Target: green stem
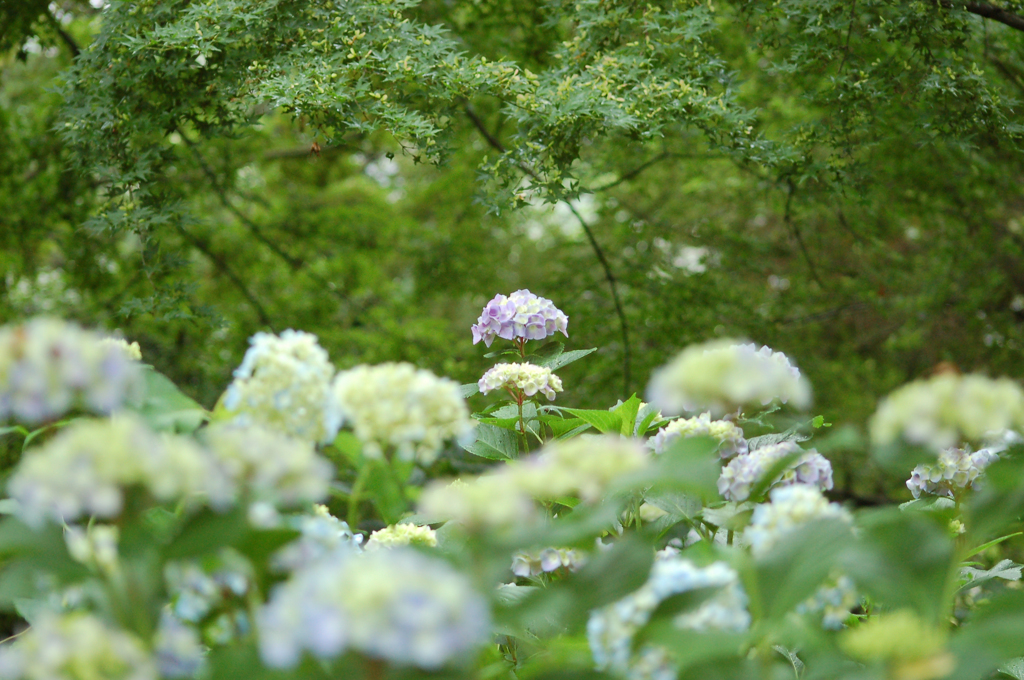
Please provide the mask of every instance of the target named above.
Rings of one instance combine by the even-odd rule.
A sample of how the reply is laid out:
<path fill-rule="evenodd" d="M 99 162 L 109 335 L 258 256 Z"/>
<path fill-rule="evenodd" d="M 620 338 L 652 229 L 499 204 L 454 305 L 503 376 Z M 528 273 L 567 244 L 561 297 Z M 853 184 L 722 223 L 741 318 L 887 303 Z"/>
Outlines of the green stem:
<path fill-rule="evenodd" d="M 348 501 L 347 521 L 351 530 L 356 531 L 358 526 L 359 516 L 359 506 L 361 493 L 366 484 L 370 474 L 370 462 L 364 460 L 352 488 Z"/>

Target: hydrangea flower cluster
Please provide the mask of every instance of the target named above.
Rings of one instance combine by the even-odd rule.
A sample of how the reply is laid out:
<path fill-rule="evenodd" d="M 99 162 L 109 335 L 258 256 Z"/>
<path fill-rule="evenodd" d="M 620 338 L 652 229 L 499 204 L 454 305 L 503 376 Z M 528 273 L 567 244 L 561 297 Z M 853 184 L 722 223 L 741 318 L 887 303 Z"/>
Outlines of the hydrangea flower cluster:
<path fill-rule="evenodd" d="M 718 481 L 718 490 L 726 500 L 741 502 L 747 499 L 752 488 L 783 458 L 804 451 L 793 442 L 781 442 L 760 448 L 734 458 L 724 467 Z M 830 462 L 814 449 L 802 453 L 777 479 L 772 482 L 772 486 L 797 484 L 810 485 L 823 490 L 833 489 L 832 468 Z"/>
<path fill-rule="evenodd" d="M 366 550 L 372 550 L 412 545 L 427 547 L 436 547 L 438 543 L 435 531 L 427 526 L 420 526 L 408 523 L 402 523 L 389 526 L 372 533 L 366 545 Z"/>
<path fill-rule="evenodd" d="M 676 439 L 703 436 L 708 436 L 720 441 L 719 454 L 721 458 L 727 460 L 735 456 L 748 453 L 748 446 L 742 429 L 730 421 L 722 420 L 711 420 L 710 413 L 706 412 L 699 416 L 687 419 L 679 419 L 660 429 L 648 442 L 648 447 L 656 454 L 663 453 Z"/>
<path fill-rule="evenodd" d="M 195 678 L 205 664 L 205 652 L 195 628 L 184 624 L 166 611 L 161 617 L 154 642 L 154 651 L 161 678 L 173 679 L 180 678 Z"/>
<path fill-rule="evenodd" d="M 491 529 L 505 529 L 537 521 L 537 511 L 532 499 L 513 484 L 503 467 L 502 472 L 479 476 L 466 482 L 459 480 L 449 483 L 435 481 L 425 488 L 418 501 L 419 514 L 429 517 L 431 521 L 456 521 L 472 531 Z"/>
<path fill-rule="evenodd" d="M 341 424 L 341 416 L 334 402 L 330 387 L 334 369 L 325 350 L 319 346 L 315 335 L 288 329 L 278 336 L 262 332 L 254 335 L 241 364 L 234 372 L 234 380 L 225 392 L 222 402 L 224 408 L 243 424 L 261 424 L 289 435 L 315 443 L 333 441 Z"/>
<path fill-rule="evenodd" d="M 131 359 L 137 361 L 141 361 L 142 357 L 141 349 L 138 342 L 128 343 L 124 338 L 109 337 L 107 338 L 102 338 L 101 342 L 105 347 L 112 346 L 117 348 L 123 352 Z"/>
<path fill-rule="evenodd" d="M 737 410 L 741 406 L 755 404 L 767 405 L 777 398 L 783 403 L 792 402 L 797 408 L 804 408 L 810 404 L 810 386 L 782 352 L 775 352 L 766 346 L 757 349 L 754 344 L 740 344 L 726 339 L 688 347 L 668 364 L 654 373 L 648 386 L 648 400 L 668 415 L 705 410 L 716 416 Z"/>
<path fill-rule="evenodd" d="M 961 375 L 950 373 L 942 373 L 928 379 L 915 381 L 896 390 L 883 399 L 869 424 L 871 439 L 877 445 L 891 444 L 901 438 L 910 443 L 928 446 L 936 450 L 957 446 L 965 442 L 978 442 L 990 435 L 997 435 L 1006 430 L 1024 428 L 1024 392 L 1017 383 L 1007 378 L 993 379 L 977 374 Z"/>
<path fill-rule="evenodd" d="M 499 363 L 490 369 L 480 378 L 478 385 L 480 392 L 484 394 L 500 389 L 505 389 L 512 393 L 531 397 L 538 393 L 544 394 L 549 400 L 555 400 L 555 393 L 563 391 L 562 383 L 559 377 L 553 374 L 550 368 L 542 367 L 527 363 Z"/>
<path fill-rule="evenodd" d="M 514 487 L 537 499 L 552 499 L 567 496 L 575 496 L 587 502 L 597 501 L 612 484 L 627 475 L 643 468 L 648 464 L 648 455 L 635 440 L 611 435 L 584 435 L 569 440 L 549 442 L 534 456 L 507 465 L 506 475 Z"/>
<path fill-rule="evenodd" d="M 956 499 L 968 488 L 972 487 L 987 466 L 998 459 L 998 454 L 989 449 L 981 449 L 972 453 L 969 449 L 952 448 L 941 452 L 935 464 L 921 464 L 914 468 L 911 478 L 906 483 L 915 498 L 919 498 L 922 492 Z"/>
<path fill-rule="evenodd" d="M 82 420 L 69 425 L 54 438 L 22 460 L 9 482 L 8 492 L 20 505 L 19 515 L 29 524 L 37 526 L 47 519 L 59 522 L 70 522 L 87 515 L 111 519 L 122 511 L 126 487 L 138 486 L 163 503 L 184 500 L 203 494 L 214 504 L 223 504 L 230 500 L 232 489 L 214 467 L 209 455 L 188 438 L 169 435 L 156 435 L 135 417 L 125 415 L 102 421 Z"/>
<path fill-rule="evenodd" d="M 293 571 L 307 566 L 325 557 L 341 551 L 359 550 L 363 538 L 361 534 L 354 534 L 347 523 L 331 515 L 326 506 L 318 504 L 314 506 L 314 513 L 288 517 L 283 521 L 284 526 L 300 531 L 300 535 L 297 539 L 280 549 L 271 559 L 271 566 L 278 571 Z"/>
<path fill-rule="evenodd" d="M 801 526 L 817 519 L 834 518 L 839 519 L 852 525 L 852 517 L 849 512 L 837 503 L 830 503 L 816 487 L 802 484 L 772 489 L 770 496 L 770 503 L 756 506 L 752 518 L 751 524 L 745 531 L 745 536 L 755 556 L 762 556 L 768 553 L 781 538 Z"/>
<path fill-rule="evenodd" d="M 293 438 L 257 425 L 243 427 L 233 421 L 214 425 L 203 430 L 202 438 L 217 469 L 236 491 L 247 494 L 248 500 L 267 502 L 277 505 L 294 506 L 319 500 L 326 496 L 333 473 L 332 464 L 317 454 L 311 442 Z"/>
<path fill-rule="evenodd" d="M 839 638 L 840 647 L 851 657 L 864 662 L 885 661 L 889 667 L 885 676 L 893 678 L 912 678 L 916 680 L 929 680 L 947 677 L 954 669 L 957 661 L 946 648 L 948 634 L 941 628 L 923 620 L 913 611 L 906 609 L 871 617 L 857 626 L 843 631 Z"/>
<path fill-rule="evenodd" d="M 294 573 L 288 581 L 275 588 L 267 605 L 257 614 L 261 656 L 268 667 L 285 668 L 296 666 L 304 649 L 321 658 L 333 658 L 350 648 L 391 662 L 432 670 L 463 657 L 488 639 L 490 632 L 489 612 L 485 600 L 473 590 L 467 578 L 441 560 L 431 558 L 407 547 L 360 553 L 341 553 Z"/>
<path fill-rule="evenodd" d="M 537 576 L 543 573 L 553 572 L 563 567 L 570 571 L 575 571 L 585 564 L 586 559 L 580 552 L 574 549 L 554 548 L 545 548 L 531 551 L 519 551 L 513 555 L 511 569 L 516 576 L 523 577 Z"/>
<path fill-rule="evenodd" d="M 13 643 L 0 647 L 0 676 L 6 680 L 49 680 L 71 678 L 95 678 L 105 680 L 159 680 L 158 668 L 139 639 L 121 630 L 110 628 L 94 616 L 83 614 L 57 616 L 50 614 L 35 620 L 31 629 Z"/>
<path fill-rule="evenodd" d="M 239 558 L 228 552 L 221 552 L 215 562 L 206 562 L 203 566 L 193 561 L 170 562 L 166 567 L 164 575 L 171 598 L 169 612 L 179 621 L 195 624 L 200 622 L 216 609 L 224 609 L 226 601 L 231 598 L 241 598 L 249 591 L 250 585 L 244 565 L 236 563 Z"/>
<path fill-rule="evenodd" d="M 844 574 L 821 586 L 813 596 L 796 607 L 797 613 L 822 613 L 822 627 L 829 630 L 837 630 L 842 629 L 849 618 L 853 609 L 858 605 L 859 599 L 852 580 Z"/>
<path fill-rule="evenodd" d="M 744 631 L 750 624 L 750 616 L 746 609 L 747 599 L 735 570 L 724 562 L 715 562 L 702 569 L 670 548 L 658 553 L 647 582 L 638 590 L 615 603 L 592 612 L 587 627 L 588 641 L 597 666 L 602 670 L 608 669 L 637 678 L 676 677 L 669 661 L 657 647 L 646 646 L 633 653 L 633 638 L 662 601 L 671 596 L 698 589 L 714 588 L 719 590 L 694 610 L 681 612 L 673 621 L 677 627 L 696 630 Z"/>
<path fill-rule="evenodd" d="M 568 337 L 567 328 L 568 318 L 562 311 L 556 308 L 551 300 L 534 295 L 529 290 L 521 289 L 508 296 L 498 294 L 485 306 L 476 324 L 472 326 L 473 343 L 477 344 L 482 340 L 489 348 L 496 337 L 508 340 L 540 340 L 559 332 Z"/>
<path fill-rule="evenodd" d="M 115 343 L 109 342 L 100 334 L 82 329 L 76 324 L 46 317 L 38 317 L 19 325 L 11 325 L 0 328 L 0 422 L 13 418 L 24 423 L 35 424 L 58 418 L 72 409 L 79 409 L 102 414 L 109 414 L 141 399 L 144 391 L 143 366 Z"/>
<path fill-rule="evenodd" d="M 388 448 L 393 448 L 400 458 L 429 465 L 435 461 L 445 442 L 453 438 L 465 443 L 472 439 L 474 426 L 458 383 L 407 363 L 386 363 L 375 366 L 359 366 L 338 375 L 333 386 L 334 396 L 343 414 L 364 446 L 364 454 L 380 457 Z"/>

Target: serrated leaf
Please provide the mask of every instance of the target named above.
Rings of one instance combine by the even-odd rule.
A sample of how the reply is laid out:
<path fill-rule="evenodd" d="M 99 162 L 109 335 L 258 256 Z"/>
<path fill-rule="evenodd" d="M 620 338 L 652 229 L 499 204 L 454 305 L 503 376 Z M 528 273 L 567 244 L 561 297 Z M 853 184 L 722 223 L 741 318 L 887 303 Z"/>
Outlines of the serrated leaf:
<path fill-rule="evenodd" d="M 598 350 L 597 347 L 585 350 L 573 350 L 568 352 L 564 352 L 547 359 L 541 359 L 538 365 L 549 368 L 553 371 L 557 370 L 586 356 Z"/>
<path fill-rule="evenodd" d="M 621 421 L 620 430 L 620 434 L 626 437 L 633 436 L 636 430 L 637 424 L 637 418 L 641 402 L 635 393 L 628 399 L 611 410 L 620 416 Z"/>
<path fill-rule="evenodd" d="M 598 430 L 603 433 L 620 433 L 622 425 L 622 416 L 618 413 L 609 411 L 599 410 L 569 409 L 567 408 L 563 410 L 581 419 Z"/>
<path fill-rule="evenodd" d="M 463 398 L 468 398 L 475 395 L 479 393 L 479 387 L 478 383 L 471 383 L 467 384 L 460 385 L 460 390 Z"/>
<path fill-rule="evenodd" d="M 781 433 L 772 433 L 751 438 L 747 440 L 748 447 L 749 451 L 754 451 L 769 446 L 784 442 L 801 442 L 809 440 L 810 436 L 799 432 L 796 428 L 792 428 Z"/>
<path fill-rule="evenodd" d="M 476 438 L 472 443 L 462 446 L 465 450 L 475 455 L 492 460 L 505 460 L 518 458 L 518 437 L 514 432 L 481 422 L 475 429 Z"/>
<path fill-rule="evenodd" d="M 970 589 L 990 580 L 998 578 L 1009 581 L 1019 581 L 1022 576 L 1022 566 L 1008 559 L 1004 559 L 988 570 L 983 570 L 972 567 L 961 567 L 961 576 L 969 580 L 959 588 L 959 592 Z"/>

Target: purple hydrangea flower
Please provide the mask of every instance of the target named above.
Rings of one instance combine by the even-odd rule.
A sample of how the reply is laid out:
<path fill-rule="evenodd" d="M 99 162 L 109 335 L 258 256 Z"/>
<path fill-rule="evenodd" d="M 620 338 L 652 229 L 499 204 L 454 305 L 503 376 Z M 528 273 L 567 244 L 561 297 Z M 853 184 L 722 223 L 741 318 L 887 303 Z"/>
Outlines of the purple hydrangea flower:
<path fill-rule="evenodd" d="M 567 330 L 568 317 L 548 299 L 534 295 L 529 290 L 521 289 L 508 296 L 498 294 L 485 306 L 476 324 L 472 326 L 473 340 L 475 345 L 482 340 L 489 348 L 496 337 L 508 340 L 540 340 L 559 332 L 568 337 Z"/>

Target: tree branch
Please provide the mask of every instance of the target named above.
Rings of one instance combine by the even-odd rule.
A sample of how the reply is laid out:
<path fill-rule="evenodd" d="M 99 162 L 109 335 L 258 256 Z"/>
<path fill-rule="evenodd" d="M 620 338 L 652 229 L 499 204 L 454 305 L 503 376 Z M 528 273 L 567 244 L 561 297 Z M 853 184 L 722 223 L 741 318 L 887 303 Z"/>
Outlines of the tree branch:
<path fill-rule="evenodd" d="M 212 250 L 207 241 L 190 233 L 180 225 L 176 226 L 182 236 L 201 252 L 214 264 L 216 268 L 232 282 L 253 308 L 262 324 L 268 327 L 272 327 L 272 322 L 264 307 L 236 273 L 232 269 L 222 256 Z"/>
<path fill-rule="evenodd" d="M 608 282 L 616 311 L 619 321 L 623 344 L 623 368 L 624 398 L 630 394 L 631 374 L 631 348 L 629 342 L 628 322 L 623 309 L 618 291 L 617 281 L 612 271 L 609 263 L 603 251 L 597 241 L 590 227 L 572 203 L 562 199 L 579 222 L 604 272 L 605 278 Z M 483 122 L 468 103 L 464 107 L 467 116 L 491 147 L 501 153 L 508 152 L 503 144 L 488 130 Z M 535 180 L 539 181 L 541 177 L 531 168 L 521 162 L 517 164 L 521 170 Z"/>
<path fill-rule="evenodd" d="M 785 224 L 790 228 L 791 232 L 798 244 L 804 258 L 808 266 L 811 276 L 819 285 L 823 290 L 827 289 L 819 275 L 803 239 L 800 229 L 792 219 L 791 210 L 792 199 L 795 192 L 795 186 L 791 179 L 787 179 L 788 190 L 783 219 Z"/>
<path fill-rule="evenodd" d="M 71 52 L 73 60 L 80 54 L 81 50 L 76 41 L 67 33 L 53 14 L 48 7 L 44 10 L 44 15 L 48 22 L 58 35 L 65 43 Z"/>
<path fill-rule="evenodd" d="M 1024 18 L 995 5 L 982 2 L 953 2 L 949 0 L 941 0 L 938 4 L 947 9 L 960 9 L 968 12 L 1003 24 L 1020 31 L 1024 31 Z"/>

